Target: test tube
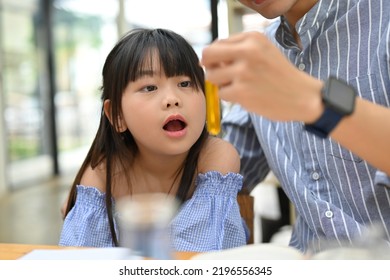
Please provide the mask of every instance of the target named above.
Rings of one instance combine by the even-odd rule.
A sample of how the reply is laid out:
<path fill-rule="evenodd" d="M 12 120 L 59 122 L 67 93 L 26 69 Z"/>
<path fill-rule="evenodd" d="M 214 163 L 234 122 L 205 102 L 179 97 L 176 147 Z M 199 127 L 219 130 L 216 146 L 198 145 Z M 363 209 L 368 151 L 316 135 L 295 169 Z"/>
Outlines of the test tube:
<path fill-rule="evenodd" d="M 206 123 L 208 132 L 213 135 L 218 135 L 220 131 L 221 126 L 220 107 L 220 102 L 218 94 L 218 87 L 210 82 L 206 80 L 205 83 L 206 108 Z"/>

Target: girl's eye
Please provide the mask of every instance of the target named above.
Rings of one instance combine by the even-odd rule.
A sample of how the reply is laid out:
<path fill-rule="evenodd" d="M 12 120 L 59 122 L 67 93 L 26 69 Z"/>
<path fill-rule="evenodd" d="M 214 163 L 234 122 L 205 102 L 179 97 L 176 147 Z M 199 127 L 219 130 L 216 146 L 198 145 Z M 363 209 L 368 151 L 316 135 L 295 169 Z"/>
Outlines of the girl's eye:
<path fill-rule="evenodd" d="M 144 87 L 143 86 L 142 91 L 147 92 L 151 92 L 156 90 L 157 88 L 158 87 L 153 85 L 149 85 Z"/>
<path fill-rule="evenodd" d="M 184 81 L 179 83 L 179 87 L 192 87 L 192 82 L 190 81 Z"/>

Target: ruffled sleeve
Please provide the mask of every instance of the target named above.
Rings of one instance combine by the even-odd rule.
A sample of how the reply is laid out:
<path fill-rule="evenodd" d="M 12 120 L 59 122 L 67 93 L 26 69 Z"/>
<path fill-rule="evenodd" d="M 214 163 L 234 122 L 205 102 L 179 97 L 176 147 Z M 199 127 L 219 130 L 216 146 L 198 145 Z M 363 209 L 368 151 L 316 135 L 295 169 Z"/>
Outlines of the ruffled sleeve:
<path fill-rule="evenodd" d="M 174 247 L 176 251 L 189 251 L 200 252 L 220 250 L 230 248 L 241 246 L 246 244 L 247 236 L 237 200 L 237 194 L 242 186 L 242 175 L 235 173 L 230 173 L 226 175 L 213 171 L 198 175 L 196 184 L 197 186 L 192 198 L 185 202 L 177 215 L 173 220 L 171 225 Z"/>
<path fill-rule="evenodd" d="M 59 245 L 66 246 L 76 246 L 99 247 L 112 247 L 114 246 L 110 232 L 109 225 L 105 203 L 105 194 L 100 192 L 99 190 L 93 187 L 77 186 L 77 198 L 74 206 L 65 218 L 60 238 Z"/>

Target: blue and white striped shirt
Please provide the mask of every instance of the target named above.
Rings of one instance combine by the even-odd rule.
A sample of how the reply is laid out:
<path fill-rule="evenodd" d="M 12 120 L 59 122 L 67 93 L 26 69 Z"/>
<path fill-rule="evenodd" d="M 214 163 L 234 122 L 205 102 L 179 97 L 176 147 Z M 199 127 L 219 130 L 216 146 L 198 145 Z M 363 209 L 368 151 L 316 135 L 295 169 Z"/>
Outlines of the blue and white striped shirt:
<path fill-rule="evenodd" d="M 253 186 L 265 177 L 269 170 L 273 171 L 288 196 L 295 206 L 297 215 L 290 244 L 304 252 L 308 250 L 320 251 L 324 249 L 321 240 L 331 240 L 336 243 L 343 244 L 351 242 L 363 234 L 365 226 L 378 224 L 384 227 L 385 239 L 390 240 L 390 187 L 390 178 L 382 173 L 331 139 L 321 139 L 304 130 L 303 122 L 274 122 L 254 114 L 248 114 L 235 104 L 223 121 L 224 137 L 235 145 L 240 153 L 242 161 L 241 165 L 246 187 Z M 267 29 L 266 34 L 280 49 L 292 63 L 302 70 L 317 78 L 324 80 L 332 75 L 344 80 L 353 86 L 361 97 L 390 107 L 390 1 L 386 0 L 320 0 L 295 26 L 301 40 L 302 49 L 300 49 L 292 36 L 288 22 L 282 17 Z"/>

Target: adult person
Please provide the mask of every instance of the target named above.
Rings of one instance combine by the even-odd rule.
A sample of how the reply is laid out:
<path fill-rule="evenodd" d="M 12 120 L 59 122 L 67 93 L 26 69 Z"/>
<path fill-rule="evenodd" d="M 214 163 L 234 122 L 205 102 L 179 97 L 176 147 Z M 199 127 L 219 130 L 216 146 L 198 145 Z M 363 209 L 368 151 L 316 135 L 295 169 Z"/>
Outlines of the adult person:
<path fill-rule="evenodd" d="M 210 136 L 205 127 L 206 114 L 204 89 L 204 73 L 199 63 L 198 57 L 189 43 L 180 35 L 166 29 L 133 29 L 116 44 L 107 57 L 103 69 L 102 104 L 101 120 L 96 136 L 71 188 L 59 244 L 67 246 L 111 247 L 120 245 L 116 203 L 121 198 L 138 194 L 153 193 L 161 193 L 175 196 L 181 204 L 170 225 L 170 229 L 173 249 L 177 251 L 192 251 L 199 252 L 220 250 L 245 245 L 247 240 L 244 222 L 241 217 L 236 195 L 242 186 L 242 176 L 238 173 L 240 165 L 239 156 L 231 144 L 221 139 Z"/>
<path fill-rule="evenodd" d="M 205 48 L 202 54 L 202 64 L 207 68 L 207 79 L 219 86 L 221 98 L 241 106 L 235 104 L 223 122 L 225 137 L 235 145 L 241 155 L 241 171 L 244 176 L 244 185 L 250 187 L 262 180 L 271 169 L 276 176 L 295 207 L 297 215 L 290 244 L 305 252 L 309 250 L 317 251 L 324 250 L 321 240 L 330 240 L 340 244 L 351 243 L 362 235 L 366 228 L 374 225 L 383 228 L 385 240 L 390 241 L 390 189 L 383 186 L 390 186 L 390 144 L 390 127 L 384 123 L 389 120 L 390 90 L 390 2 L 383 0 L 357 0 L 343 1 L 313 0 L 240 0 L 241 3 L 268 18 L 280 18 L 267 28 L 265 34 L 250 32 L 234 35 L 227 39 L 217 41 Z"/>

